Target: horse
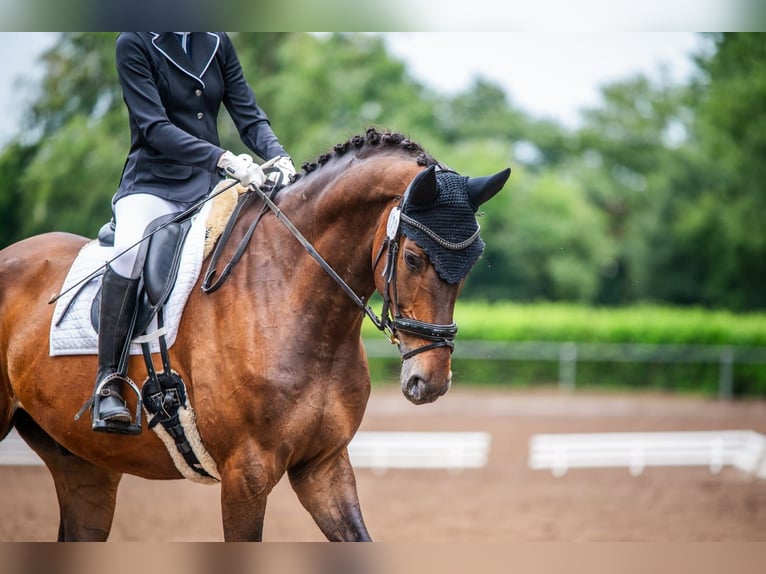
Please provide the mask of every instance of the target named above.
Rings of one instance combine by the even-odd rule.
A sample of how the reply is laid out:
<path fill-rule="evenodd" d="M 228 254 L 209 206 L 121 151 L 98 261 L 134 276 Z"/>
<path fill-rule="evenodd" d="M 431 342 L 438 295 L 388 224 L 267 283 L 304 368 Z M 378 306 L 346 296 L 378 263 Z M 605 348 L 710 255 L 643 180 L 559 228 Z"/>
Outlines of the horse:
<path fill-rule="evenodd" d="M 369 129 L 316 158 L 269 202 L 274 209 L 266 213 L 254 203 L 243 210 L 222 253 L 231 257 L 255 218 L 261 218 L 237 265 L 220 288 L 208 293 L 195 286 L 186 303 L 175 342 L 169 351 L 174 369 L 186 384 L 200 438 L 219 471 L 223 530 L 225 541 L 261 541 L 267 496 L 286 472 L 296 496 L 329 541 L 370 541 L 358 499 L 354 472 L 347 449 L 362 420 L 372 386 L 360 330 L 365 317 L 378 317 L 365 303 L 377 290 L 387 303 L 377 323 L 398 346 L 402 359 L 400 382 L 403 395 L 414 404 L 430 403 L 446 393 L 452 383 L 451 356 L 456 330 L 452 314 L 464 277 L 454 277 L 454 261 L 440 261 L 437 251 L 426 252 L 425 243 L 451 245 L 463 269 L 475 264 L 478 230 L 471 230 L 474 254 L 462 258 L 461 237 L 449 242 L 422 223 L 435 213 L 442 171 L 468 190 L 473 211 L 502 188 L 511 170 L 476 178 L 462 177 L 441 165 L 418 144 L 399 133 Z M 47 340 L 52 318 L 50 295 L 58 292 L 73 260 L 88 238 L 53 231 L 24 239 L 0 251 L 0 439 L 14 427 L 52 474 L 60 510 L 58 541 L 105 541 L 110 534 L 120 478 L 126 473 L 153 480 L 183 478 L 164 445 L 152 431 L 130 436 L 93 432 L 86 421 L 73 421 L 73 415 L 91 393 L 97 358 L 93 355 L 50 356 Z M 148 370 L 139 357 L 130 356 L 127 373 L 138 381 Z M 304 241 L 296 241 L 284 219 L 294 226 Z M 413 222 L 410 233 L 400 233 L 404 221 Z M 137 397 L 126 397 L 131 408 Z"/>

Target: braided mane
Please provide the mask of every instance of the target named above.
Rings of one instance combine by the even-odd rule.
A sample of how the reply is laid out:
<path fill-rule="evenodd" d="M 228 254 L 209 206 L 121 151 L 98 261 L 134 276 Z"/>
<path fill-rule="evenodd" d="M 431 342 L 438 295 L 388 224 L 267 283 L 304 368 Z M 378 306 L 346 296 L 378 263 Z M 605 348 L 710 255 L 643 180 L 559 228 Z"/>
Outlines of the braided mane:
<path fill-rule="evenodd" d="M 296 174 L 291 181 L 294 182 L 306 175 L 318 169 L 333 158 L 343 156 L 349 151 L 354 151 L 360 155 L 368 150 L 372 153 L 384 152 L 390 150 L 403 150 L 413 156 L 419 165 L 427 167 L 439 163 L 428 154 L 420 145 L 397 132 L 381 132 L 374 128 L 368 128 L 364 135 L 356 135 L 344 142 L 336 144 L 331 152 L 320 154 L 314 162 L 304 162 L 301 166 L 303 173 Z"/>

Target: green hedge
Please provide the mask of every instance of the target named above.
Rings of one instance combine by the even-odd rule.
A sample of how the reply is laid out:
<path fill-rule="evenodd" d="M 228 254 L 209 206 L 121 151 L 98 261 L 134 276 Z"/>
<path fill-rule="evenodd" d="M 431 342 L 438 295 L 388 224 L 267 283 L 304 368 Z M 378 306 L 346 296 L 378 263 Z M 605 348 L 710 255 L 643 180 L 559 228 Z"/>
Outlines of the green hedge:
<path fill-rule="evenodd" d="M 692 308 L 674 308 L 655 306 L 639 306 L 627 308 L 598 308 L 561 304 L 530 304 L 458 302 L 455 313 L 455 319 L 459 327 L 457 346 L 461 340 L 578 342 L 587 343 L 632 343 L 663 345 L 718 345 L 748 347 L 766 347 L 766 313 L 741 314 Z M 720 365 L 713 363 L 643 363 L 595 361 L 577 361 L 577 387 L 656 389 L 716 395 L 719 389 Z M 473 360 L 456 358 L 453 362 L 455 384 L 507 384 L 518 386 L 556 383 L 558 379 L 558 363 L 554 361 Z M 766 365 L 739 364 L 735 362 L 733 372 L 733 391 L 736 396 L 766 396 Z M 375 381 L 396 381 L 399 368 L 398 360 L 370 359 L 371 372 Z M 362 333 L 365 338 L 382 337 L 372 324 L 367 320 Z"/>
<path fill-rule="evenodd" d="M 766 313 L 738 314 L 722 311 L 712 311 L 696 308 L 674 308 L 654 306 L 640 306 L 625 308 L 598 308 L 561 304 L 530 304 L 458 302 L 455 311 L 455 319 L 459 328 L 458 339 L 505 341 L 555 341 L 672 344 L 766 346 Z M 378 332 L 369 320 L 364 322 L 363 335 L 372 337 Z"/>

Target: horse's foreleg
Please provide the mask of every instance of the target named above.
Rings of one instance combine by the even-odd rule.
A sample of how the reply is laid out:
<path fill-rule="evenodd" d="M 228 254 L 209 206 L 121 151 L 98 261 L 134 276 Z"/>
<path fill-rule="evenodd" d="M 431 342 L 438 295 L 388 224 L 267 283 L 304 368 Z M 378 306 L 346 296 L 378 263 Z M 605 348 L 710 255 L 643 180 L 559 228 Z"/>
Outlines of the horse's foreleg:
<path fill-rule="evenodd" d="M 316 465 L 309 465 L 288 470 L 292 486 L 302 504 L 306 508 L 329 541 L 371 541 L 364 522 L 359 504 L 355 478 L 346 449 L 340 455 Z"/>
<path fill-rule="evenodd" d="M 245 454 L 231 458 L 221 470 L 221 503 L 224 537 L 225 541 L 261 541 L 262 537 L 267 498 L 279 478 L 276 474 L 275 469 L 262 463 L 260 457 L 248 448 Z"/>
<path fill-rule="evenodd" d="M 115 509 L 117 490 L 122 474 L 98 467 L 63 449 L 24 412 L 17 412 L 16 427 L 21 436 L 46 464 L 53 478 L 60 507 L 59 541 L 105 541 L 110 533 Z"/>

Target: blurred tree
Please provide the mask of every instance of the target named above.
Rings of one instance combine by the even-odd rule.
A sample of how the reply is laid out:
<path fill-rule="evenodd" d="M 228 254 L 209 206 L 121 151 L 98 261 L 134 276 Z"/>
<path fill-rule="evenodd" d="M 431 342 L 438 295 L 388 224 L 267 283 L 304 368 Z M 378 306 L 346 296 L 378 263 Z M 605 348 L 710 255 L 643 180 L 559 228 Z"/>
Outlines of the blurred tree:
<path fill-rule="evenodd" d="M 582 184 L 589 201 L 606 216 L 609 236 L 616 246 L 615 258 L 605 269 L 596 301 L 603 304 L 621 304 L 631 302 L 651 295 L 637 276 L 646 262 L 640 258 L 651 254 L 635 246 L 646 241 L 645 220 L 667 189 L 657 187 L 656 180 L 672 162 L 675 148 L 684 143 L 691 114 L 685 103 L 687 92 L 683 86 L 676 86 L 664 77 L 655 83 L 644 76 L 638 76 L 605 86 L 602 90 L 602 106 L 583 112 L 584 124 L 577 134 L 579 151 L 567 165 L 566 170 Z"/>
<path fill-rule="evenodd" d="M 366 34 L 232 33 L 247 78 L 280 138 L 298 165 L 372 125 L 404 132 L 444 163 L 466 175 L 484 175 L 512 165 L 514 172 L 506 190 L 490 203 L 480 221 L 487 249 L 464 289 L 467 297 L 572 300 L 618 305 L 643 300 L 749 309 L 766 307 L 766 235 L 760 229 L 766 216 L 766 107 L 766 41 L 758 34 L 717 34 L 698 58 L 700 76 L 688 85 L 676 86 L 663 75 L 657 81 L 638 76 L 603 87 L 603 103 L 585 113 L 582 127 L 574 132 L 552 122 L 532 118 L 513 105 L 511 97 L 490 81 L 478 77 L 465 91 L 448 97 L 434 93 L 412 79 L 404 63 L 389 55 L 382 37 Z M 114 33 L 64 33 L 42 59 L 46 71 L 37 97 L 29 106 L 25 133 L 0 152 L 0 245 L 53 228 L 92 236 L 109 215 L 109 200 L 116 187 L 128 142 L 127 118 L 114 69 Z M 222 146 L 245 151 L 226 113 L 221 114 Z"/>
<path fill-rule="evenodd" d="M 718 280 L 706 297 L 710 303 L 721 301 L 728 306 L 739 309 L 766 308 L 766 236 L 763 227 L 766 216 L 766 103 L 766 37 L 759 33 L 728 33 L 714 36 L 715 50 L 710 57 L 701 59 L 701 67 L 708 77 L 701 81 L 703 89 L 700 95 L 700 137 L 705 154 L 713 172 L 714 207 L 709 208 L 710 213 L 728 233 L 721 234 L 729 240 L 727 245 L 716 248 L 716 257 L 709 262 L 720 269 Z"/>
<path fill-rule="evenodd" d="M 433 99 L 422 86 L 410 78 L 403 63 L 387 55 L 383 39 L 376 35 L 335 33 L 330 35 L 237 33 L 233 38 L 249 80 L 254 87 L 261 106 L 265 109 L 278 136 L 299 165 L 330 149 L 335 144 L 374 125 L 404 132 L 420 141 L 420 134 L 431 130 Z"/>
<path fill-rule="evenodd" d="M 562 300 L 592 302 L 596 296 L 603 267 L 609 265 L 613 256 L 613 244 L 608 234 L 604 216 L 590 204 L 582 187 L 573 180 L 548 172 L 538 177 L 520 178 L 522 183 L 495 197 L 481 221 L 483 237 L 488 238 L 485 253 L 473 271 L 465 290 L 467 296 L 473 295 L 493 300 L 533 301 L 538 300 Z"/>
<path fill-rule="evenodd" d="M 30 107 L 27 122 L 28 128 L 43 138 L 55 133 L 74 117 L 80 116 L 88 118 L 97 123 L 100 118 L 122 107 L 122 101 L 114 61 L 114 44 L 117 33 L 75 33 L 67 32 L 61 34 L 58 42 L 41 57 L 45 70 L 38 97 Z"/>
<path fill-rule="evenodd" d="M 663 189 L 657 195 L 657 207 L 650 215 L 652 219 L 644 255 L 642 275 L 649 295 L 655 299 L 677 304 L 698 304 L 742 310 L 766 309 L 766 234 L 762 231 L 766 217 L 766 98 L 766 38 L 761 34 L 714 34 L 714 49 L 699 56 L 698 61 L 702 73 L 692 85 L 690 101 L 695 113 L 688 142 L 673 154 L 675 161 L 666 163 L 658 185 Z"/>
<path fill-rule="evenodd" d="M 22 207 L 23 189 L 20 181 L 24 173 L 24 169 L 36 152 L 36 147 L 24 145 L 18 142 L 14 142 L 5 148 L 0 156 L 0 248 L 16 241 L 24 236 L 22 230 L 25 220 L 25 213 Z"/>
<path fill-rule="evenodd" d="M 50 230 L 71 231 L 91 237 L 95 236 L 100 226 L 111 218 L 110 200 L 116 189 L 124 158 L 125 150 L 122 139 L 114 136 L 104 121 L 94 124 L 89 118 L 79 115 L 71 118 L 62 128 L 40 142 L 37 152 L 27 166 L 20 182 L 24 192 L 21 204 L 25 216 L 21 230 L 24 237 Z"/>
<path fill-rule="evenodd" d="M 503 140 L 509 144 L 522 142 L 534 148 L 534 158 L 516 158 L 530 167 L 556 165 L 564 161 L 572 147 L 571 135 L 563 128 L 552 122 L 544 120 L 534 120 L 513 105 L 503 90 L 498 85 L 477 77 L 467 91 L 448 98 L 442 98 L 434 102 L 429 125 L 436 133 L 442 143 L 449 145 L 470 141 Z"/>

